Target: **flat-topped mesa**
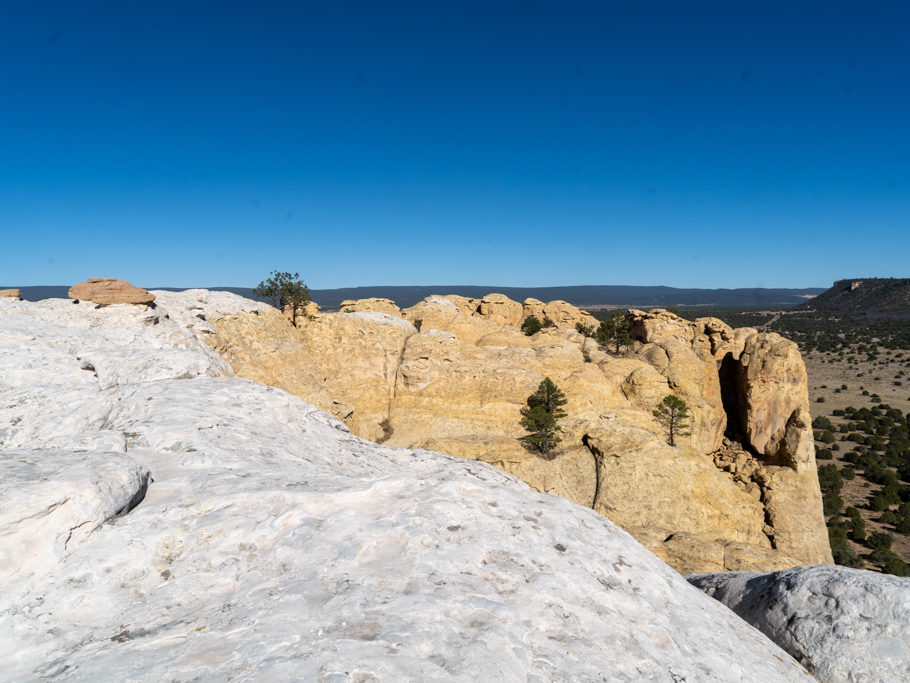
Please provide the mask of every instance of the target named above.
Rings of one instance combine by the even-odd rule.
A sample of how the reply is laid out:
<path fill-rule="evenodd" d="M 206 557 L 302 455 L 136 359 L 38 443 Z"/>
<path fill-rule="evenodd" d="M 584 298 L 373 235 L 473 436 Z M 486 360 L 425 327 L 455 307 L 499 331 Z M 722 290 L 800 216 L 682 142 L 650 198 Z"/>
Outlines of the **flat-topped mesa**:
<path fill-rule="evenodd" d="M 100 305 L 123 304 L 151 304 L 155 299 L 155 295 L 142 288 L 133 285 L 127 281 L 103 277 L 93 277 L 70 288 L 67 295 L 72 299 L 88 301 Z"/>
<path fill-rule="evenodd" d="M 21 298 L 21 290 L 17 288 L 12 288 L 8 289 L 0 289 L 0 298 L 14 298 L 18 299 Z"/>
<path fill-rule="evenodd" d="M 358 436 L 404 448 L 427 448 L 491 463 L 543 492 L 555 493 L 606 515 L 679 570 L 776 569 L 796 564 L 831 562 L 814 459 L 805 370 L 795 345 L 775 334 L 732 328 L 714 317 L 688 321 L 664 310 L 628 312 L 633 343 L 625 352 L 615 353 L 576 331 L 576 324 L 596 328 L 599 320 L 565 302 L 515 301 L 495 292 L 478 299 L 452 295 L 431 296 L 403 311 L 384 299 L 348 300 L 339 313 L 325 313 L 292 329 L 278 312 L 213 320 L 218 335 L 210 338 L 238 375 L 284 388 L 340 418 Z M 520 410 L 544 377 L 550 377 L 569 399 L 555 458 L 542 458 L 521 446 Z M 651 412 L 671 392 L 684 400 L 691 409 L 691 435 L 672 448 Z M 529 337 L 519 327 L 529 314 L 554 323 Z"/>

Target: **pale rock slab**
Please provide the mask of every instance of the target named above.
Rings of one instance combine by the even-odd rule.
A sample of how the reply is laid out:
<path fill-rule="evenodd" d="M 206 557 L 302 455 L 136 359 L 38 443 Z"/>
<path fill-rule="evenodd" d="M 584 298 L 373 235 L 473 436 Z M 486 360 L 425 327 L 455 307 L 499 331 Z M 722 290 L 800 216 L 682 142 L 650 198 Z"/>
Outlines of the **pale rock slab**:
<path fill-rule="evenodd" d="M 690 582 L 727 606 L 774 641 L 804 665 L 820 681 L 835 683 L 858 681 L 910 681 L 910 580 L 869 571 L 830 566 L 805 566 L 764 574 L 752 571 L 717 574 L 696 574 L 687 577 Z"/>
<path fill-rule="evenodd" d="M 11 449 L 0 452 L 2 476 L 0 480 L 0 584 L 11 597 L 33 587 L 65 557 L 105 522 L 130 511 L 144 499 L 149 480 L 149 471 L 130 458 L 120 454 L 43 449 Z"/>

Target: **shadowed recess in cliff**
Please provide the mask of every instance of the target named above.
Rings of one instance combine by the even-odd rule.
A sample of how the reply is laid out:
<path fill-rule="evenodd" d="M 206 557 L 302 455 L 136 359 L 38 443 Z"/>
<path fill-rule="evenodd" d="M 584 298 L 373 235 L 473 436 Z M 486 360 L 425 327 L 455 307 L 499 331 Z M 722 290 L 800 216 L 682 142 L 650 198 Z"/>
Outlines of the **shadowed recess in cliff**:
<path fill-rule="evenodd" d="M 739 365 L 732 353 L 727 353 L 718 364 L 718 370 L 722 403 L 726 418 L 725 436 L 746 446 L 746 436 L 742 420 L 742 409 L 740 400 L 739 377 Z"/>

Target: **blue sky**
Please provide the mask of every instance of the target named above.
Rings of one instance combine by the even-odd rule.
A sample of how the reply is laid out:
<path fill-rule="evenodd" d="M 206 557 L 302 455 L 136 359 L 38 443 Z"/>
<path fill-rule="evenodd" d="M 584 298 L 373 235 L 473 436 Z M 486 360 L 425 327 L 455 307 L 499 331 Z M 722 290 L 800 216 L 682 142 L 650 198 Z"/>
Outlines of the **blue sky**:
<path fill-rule="evenodd" d="M 70 284 L 94 275 L 118 276 L 144 286 L 253 286 L 273 269 L 297 271 L 312 288 L 392 284 L 484 284 L 495 285 L 658 284 L 683 287 L 822 287 L 841 277 L 910 275 L 910 3 L 902 2 L 449 2 L 54 2 L 8 0 L 0 13 L 0 285 Z"/>

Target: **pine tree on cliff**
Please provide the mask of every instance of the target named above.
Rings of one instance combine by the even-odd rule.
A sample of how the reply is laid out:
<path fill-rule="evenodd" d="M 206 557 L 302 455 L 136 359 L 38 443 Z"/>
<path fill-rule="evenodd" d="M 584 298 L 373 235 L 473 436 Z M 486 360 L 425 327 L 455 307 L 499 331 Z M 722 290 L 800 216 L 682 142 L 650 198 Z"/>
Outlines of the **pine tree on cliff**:
<path fill-rule="evenodd" d="M 601 322 L 599 327 L 594 335 L 597 342 L 605 347 L 614 344 L 614 352 L 618 354 L 623 346 L 630 346 L 632 342 L 629 323 L 625 315 L 620 311 L 614 311 L 607 320 Z"/>
<path fill-rule="evenodd" d="M 675 446 L 677 437 L 690 435 L 688 419 L 689 419 L 689 409 L 686 403 L 677 396 L 670 394 L 664 398 L 652 412 L 657 421 L 666 429 L 668 445 Z"/>
<path fill-rule="evenodd" d="M 307 286 L 300 281 L 298 273 L 291 274 L 286 272 L 273 271 L 269 279 L 261 282 L 253 291 L 253 295 L 257 297 L 270 300 L 274 306 L 283 312 L 290 309 L 292 323 L 296 328 L 298 315 L 312 299 Z"/>
<path fill-rule="evenodd" d="M 536 450 L 544 454 L 552 450 L 561 439 L 557 434 L 561 430 L 557 423 L 558 419 L 565 417 L 567 413 L 562 408 L 567 402 L 563 392 L 554 384 L 550 378 L 546 377 L 539 385 L 536 391 L 527 398 L 527 406 L 521 409 L 522 418 L 520 424 L 529 434 L 519 439 L 527 448 Z"/>

